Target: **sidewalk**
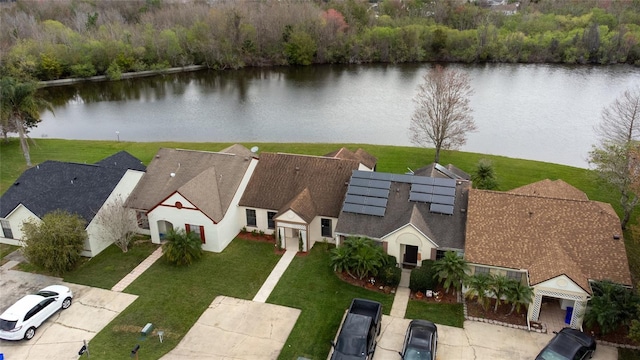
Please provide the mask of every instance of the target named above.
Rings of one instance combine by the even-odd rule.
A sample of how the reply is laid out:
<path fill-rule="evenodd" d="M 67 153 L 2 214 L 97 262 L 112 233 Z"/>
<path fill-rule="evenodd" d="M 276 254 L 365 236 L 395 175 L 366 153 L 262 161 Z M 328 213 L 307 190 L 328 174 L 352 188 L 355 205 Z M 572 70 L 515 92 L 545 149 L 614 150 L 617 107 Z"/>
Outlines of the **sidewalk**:
<path fill-rule="evenodd" d="M 267 299 L 275 287 L 281 277 L 295 256 L 298 251 L 292 250 L 287 250 L 283 255 L 270 274 L 258 292 L 253 299 L 253 301 L 265 303 Z"/>
<path fill-rule="evenodd" d="M 111 290 L 114 291 L 121 292 L 135 280 L 154 263 L 162 256 L 162 247 L 159 247 L 149 256 L 121 280 L 117 284 L 113 286 Z"/>
<path fill-rule="evenodd" d="M 396 290 L 396 292 L 390 313 L 392 317 L 404 318 L 405 316 L 410 294 L 409 284 L 411 271 L 406 269 L 402 269 L 401 279 L 399 284 Z"/>

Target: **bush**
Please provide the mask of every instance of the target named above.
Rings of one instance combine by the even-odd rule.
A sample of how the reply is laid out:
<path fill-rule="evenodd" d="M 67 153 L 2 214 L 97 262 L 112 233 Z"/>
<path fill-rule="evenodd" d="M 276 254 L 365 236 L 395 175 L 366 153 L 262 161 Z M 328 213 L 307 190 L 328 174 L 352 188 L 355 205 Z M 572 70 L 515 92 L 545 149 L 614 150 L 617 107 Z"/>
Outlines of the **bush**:
<path fill-rule="evenodd" d="M 437 270 L 433 267 L 434 261 L 428 260 L 424 260 L 421 267 L 418 267 L 412 270 L 410 277 L 410 284 L 409 286 L 410 290 L 414 292 L 419 291 L 423 292 L 428 289 L 433 290 L 437 287 L 438 283 L 437 276 Z"/>
<path fill-rule="evenodd" d="M 388 265 L 384 267 L 379 271 L 379 278 L 381 282 L 385 285 L 392 287 L 397 287 L 401 279 L 402 270 L 398 267 L 394 265 Z"/>
<path fill-rule="evenodd" d="M 167 234 L 165 238 L 166 242 L 163 246 L 163 255 L 168 262 L 177 265 L 188 265 L 201 258 L 203 253 L 201 240 L 195 232 L 187 232 L 183 229 L 176 230 L 172 229 Z"/>
<path fill-rule="evenodd" d="M 24 236 L 24 255 L 31 263 L 59 276 L 65 272 L 73 269 L 80 258 L 84 248 L 84 244 L 88 236 L 86 230 L 86 221 L 77 214 L 71 214 L 65 211 L 57 210 L 45 215 L 41 221 L 31 220 L 24 223 L 22 229 Z"/>

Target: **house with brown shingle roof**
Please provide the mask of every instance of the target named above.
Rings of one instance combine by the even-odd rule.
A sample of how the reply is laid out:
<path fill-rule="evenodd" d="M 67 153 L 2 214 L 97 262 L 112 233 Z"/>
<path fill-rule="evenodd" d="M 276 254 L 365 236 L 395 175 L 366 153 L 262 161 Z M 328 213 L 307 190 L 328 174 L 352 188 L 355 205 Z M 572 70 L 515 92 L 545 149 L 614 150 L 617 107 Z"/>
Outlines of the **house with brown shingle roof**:
<path fill-rule="evenodd" d="M 360 162 L 359 170 L 370 171 L 375 171 L 377 163 L 377 158 L 367 152 L 363 149 L 359 148 L 354 152 L 344 147 L 343 147 L 338 150 L 325 155 L 325 157 L 331 157 L 340 159 L 353 160 Z"/>
<path fill-rule="evenodd" d="M 472 266 L 474 273 L 489 273 L 500 274 L 526 282 L 534 289 L 534 298 L 528 312 L 529 319 L 536 322 L 546 305 L 573 309 L 570 325 L 575 328 L 580 327 L 587 302 L 592 294 L 590 280 L 609 280 L 627 286 L 631 285 L 631 277 L 619 219 L 611 205 L 589 200 L 584 193 L 561 180 L 544 180 L 506 192 L 471 190 L 469 195 L 465 245 L 465 258 Z"/>
<path fill-rule="evenodd" d="M 285 248 L 298 250 L 301 243 L 301 251 L 308 251 L 316 241 L 332 241 L 337 220 L 352 171 L 359 169 L 361 163 L 353 159 L 344 159 L 339 156 L 314 156 L 279 153 L 260 153 L 260 159 L 239 203 L 241 211 L 245 213 L 244 225 L 249 232 L 255 230 L 277 235 Z"/>
<path fill-rule="evenodd" d="M 221 252 L 230 243 L 240 230 L 242 216 L 239 212 L 238 203 L 257 164 L 257 156 L 243 146 L 237 144 L 217 152 L 199 151 L 161 148 L 147 167 L 147 171 L 127 200 L 125 206 L 136 210 L 144 232 L 150 234 L 154 243 L 160 243 L 164 235 L 171 229 L 183 229 L 189 232 L 194 232 L 201 238 L 203 250 Z"/>
<path fill-rule="evenodd" d="M 443 257 L 446 251 L 455 251 L 461 254 L 464 250 L 464 243 L 468 192 L 471 186 L 466 173 L 452 166 L 446 167 L 436 164 L 431 164 L 410 174 L 373 173 L 368 177 L 366 172 L 354 172 L 339 216 L 336 232 L 338 243 L 350 236 L 371 238 L 379 243 L 387 254 L 394 256 L 401 265 L 411 267 L 420 266 L 424 260 L 435 260 Z M 442 211 L 442 207 L 432 205 L 446 202 L 448 211 Z M 371 181 L 365 182 L 366 177 Z"/>

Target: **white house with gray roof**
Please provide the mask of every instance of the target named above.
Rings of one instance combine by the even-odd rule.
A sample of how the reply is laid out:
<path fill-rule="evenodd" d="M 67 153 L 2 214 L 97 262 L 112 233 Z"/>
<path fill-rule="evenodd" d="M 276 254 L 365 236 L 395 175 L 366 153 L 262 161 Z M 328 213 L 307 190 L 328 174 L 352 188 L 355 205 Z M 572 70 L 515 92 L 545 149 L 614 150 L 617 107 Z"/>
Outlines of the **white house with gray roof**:
<path fill-rule="evenodd" d="M 90 257 L 95 256 L 111 244 L 111 240 L 102 236 L 105 232 L 96 219 L 103 207 L 117 197 L 125 200 L 144 174 L 145 168 L 141 161 L 125 151 L 121 151 L 94 164 L 87 164 L 53 161 L 46 161 L 25 171 L 0 198 L 0 222 L 2 229 L 0 236 L 0 243 L 22 246 L 23 233 L 21 229 L 24 222 L 30 220 L 41 220 L 44 215 L 56 210 L 62 210 L 79 215 L 86 221 L 88 238 L 85 243 L 82 255 Z"/>

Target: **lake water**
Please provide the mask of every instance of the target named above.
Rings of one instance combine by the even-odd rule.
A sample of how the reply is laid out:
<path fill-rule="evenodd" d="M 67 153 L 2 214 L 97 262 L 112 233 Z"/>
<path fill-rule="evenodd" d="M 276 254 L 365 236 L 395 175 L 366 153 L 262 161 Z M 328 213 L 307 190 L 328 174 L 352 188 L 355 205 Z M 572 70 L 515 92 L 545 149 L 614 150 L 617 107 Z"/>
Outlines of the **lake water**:
<path fill-rule="evenodd" d="M 43 114 L 43 122 L 31 132 L 32 137 L 134 141 L 255 142 L 304 142 L 361 143 L 410 146 L 408 127 L 415 106 L 412 100 L 422 76 L 432 64 L 403 64 L 399 65 L 374 65 L 291 67 L 226 71 L 202 71 L 113 82 L 89 83 L 45 89 L 45 97 L 54 104 L 55 117 L 49 112 Z M 460 150 L 537 160 L 587 168 L 588 152 L 597 139 L 592 128 L 600 121 L 601 111 L 627 89 L 640 84 L 640 68 L 620 65 L 606 67 L 508 64 L 464 65 L 447 65 L 469 73 L 474 91 L 471 104 L 478 131 L 468 134 L 468 142 Z"/>

